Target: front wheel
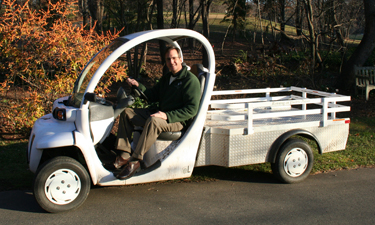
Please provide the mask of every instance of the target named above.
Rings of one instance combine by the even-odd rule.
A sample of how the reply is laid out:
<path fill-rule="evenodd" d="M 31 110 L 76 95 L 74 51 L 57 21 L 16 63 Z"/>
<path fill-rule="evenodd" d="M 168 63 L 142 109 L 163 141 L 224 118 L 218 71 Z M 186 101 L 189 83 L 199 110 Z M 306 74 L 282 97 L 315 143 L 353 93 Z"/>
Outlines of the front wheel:
<path fill-rule="evenodd" d="M 54 158 L 45 163 L 37 172 L 34 181 L 34 196 L 39 205 L 45 210 L 53 213 L 71 210 L 78 208 L 86 199 L 89 193 L 91 184 L 90 178 L 85 168 L 77 161 L 69 157 L 62 157 L 64 156 Z"/>
<path fill-rule="evenodd" d="M 307 178 L 312 169 L 314 160 L 312 151 L 309 145 L 305 141 L 298 139 L 293 138 L 288 140 L 283 144 L 278 153 L 276 159 L 275 163 L 271 163 L 271 167 L 274 175 L 281 181 L 285 183 L 294 183 L 299 182 Z"/>

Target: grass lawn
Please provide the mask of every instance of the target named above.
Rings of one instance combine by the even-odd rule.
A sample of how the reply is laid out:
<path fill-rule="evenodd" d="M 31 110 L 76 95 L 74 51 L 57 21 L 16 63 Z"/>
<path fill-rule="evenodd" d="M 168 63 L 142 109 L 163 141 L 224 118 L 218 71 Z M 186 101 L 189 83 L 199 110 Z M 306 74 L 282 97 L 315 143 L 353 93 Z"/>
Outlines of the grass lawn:
<path fill-rule="evenodd" d="M 31 189 L 32 182 L 33 178 L 33 174 L 28 169 L 27 161 L 26 156 L 27 144 L 27 140 L 0 140 L 0 191 L 8 190 L 23 189 Z"/>

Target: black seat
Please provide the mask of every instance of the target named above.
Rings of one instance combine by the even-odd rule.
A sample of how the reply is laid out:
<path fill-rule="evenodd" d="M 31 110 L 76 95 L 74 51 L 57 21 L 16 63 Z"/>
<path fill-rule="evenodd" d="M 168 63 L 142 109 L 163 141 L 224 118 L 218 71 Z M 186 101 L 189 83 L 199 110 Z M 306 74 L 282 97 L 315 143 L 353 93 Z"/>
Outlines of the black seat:
<path fill-rule="evenodd" d="M 198 77 L 200 83 L 201 89 L 201 98 L 204 90 L 206 77 L 207 74 L 202 64 L 194 64 L 191 68 L 191 70 L 190 71 Z M 186 128 L 185 127 L 182 131 L 168 132 L 163 132 L 158 136 L 158 140 L 171 141 L 177 140 L 182 137 L 186 130 Z"/>

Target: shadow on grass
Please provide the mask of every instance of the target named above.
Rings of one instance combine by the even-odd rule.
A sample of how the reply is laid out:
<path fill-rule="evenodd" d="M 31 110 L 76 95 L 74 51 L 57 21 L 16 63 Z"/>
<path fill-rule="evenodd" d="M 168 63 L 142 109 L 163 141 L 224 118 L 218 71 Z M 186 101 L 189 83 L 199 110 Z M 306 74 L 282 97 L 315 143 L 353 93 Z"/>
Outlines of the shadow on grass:
<path fill-rule="evenodd" d="M 4 140 L 0 140 L 0 191 L 17 190 L 31 190 L 34 174 L 31 172 L 29 170 L 26 157 L 27 147 L 27 140 L 10 140 L 12 141 Z"/>
<path fill-rule="evenodd" d="M 29 171 L 26 158 L 27 140 L 0 140 L 0 209 L 4 209 L 27 212 L 45 212 L 37 204 L 31 191 L 34 174 Z"/>

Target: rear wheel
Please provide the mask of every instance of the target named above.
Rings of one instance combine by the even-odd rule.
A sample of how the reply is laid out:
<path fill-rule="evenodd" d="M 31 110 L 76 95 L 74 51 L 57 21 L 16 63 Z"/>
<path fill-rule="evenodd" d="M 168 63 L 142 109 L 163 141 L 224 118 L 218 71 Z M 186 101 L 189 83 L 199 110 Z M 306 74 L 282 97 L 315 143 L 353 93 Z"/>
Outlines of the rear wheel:
<path fill-rule="evenodd" d="M 288 140 L 283 144 L 278 153 L 276 159 L 275 163 L 271 163 L 271 167 L 274 174 L 279 180 L 285 183 L 294 183 L 299 182 L 307 178 L 312 169 L 313 165 L 313 153 L 310 146 L 304 141 L 300 139 L 295 139 L 293 138 Z"/>
<path fill-rule="evenodd" d="M 56 157 L 46 162 L 37 172 L 34 181 L 34 196 L 39 205 L 46 211 L 55 213 L 74 209 L 79 207 L 86 199 L 89 193 L 91 184 L 90 178 L 85 168 L 77 161 L 69 157 Z"/>

